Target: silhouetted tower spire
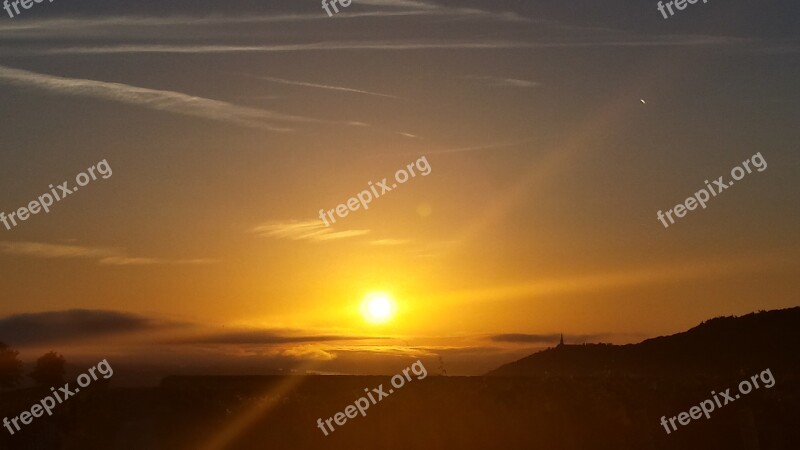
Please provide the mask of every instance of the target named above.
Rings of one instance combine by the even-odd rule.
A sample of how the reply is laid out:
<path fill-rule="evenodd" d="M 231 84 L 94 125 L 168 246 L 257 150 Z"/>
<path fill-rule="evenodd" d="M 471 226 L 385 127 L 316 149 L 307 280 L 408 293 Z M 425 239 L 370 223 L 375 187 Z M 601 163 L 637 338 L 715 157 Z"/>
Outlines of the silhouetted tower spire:
<path fill-rule="evenodd" d="M 564 341 L 563 334 L 562 332 L 560 339 L 559 345 L 558 345 L 559 347 L 564 346 Z"/>

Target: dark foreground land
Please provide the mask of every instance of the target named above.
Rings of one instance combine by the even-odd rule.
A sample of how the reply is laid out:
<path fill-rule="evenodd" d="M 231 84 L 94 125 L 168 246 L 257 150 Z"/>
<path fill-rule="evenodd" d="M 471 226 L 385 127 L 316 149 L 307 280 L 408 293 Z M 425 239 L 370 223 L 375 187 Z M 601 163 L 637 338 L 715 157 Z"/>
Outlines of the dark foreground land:
<path fill-rule="evenodd" d="M 1 428 L 0 449 L 136 449 L 203 449 L 250 416 L 254 420 L 223 449 L 416 449 L 454 449 L 641 450 L 656 449 L 797 450 L 800 446 L 800 377 L 773 370 L 776 383 L 771 389 L 760 388 L 712 413 L 711 418 L 695 420 L 668 435 L 659 422 L 661 415 L 674 416 L 710 397 L 710 390 L 723 391 L 754 374 L 737 373 L 725 378 L 586 377 L 430 377 L 410 382 L 366 411 L 368 416 L 351 419 L 326 438 L 316 425 L 317 418 L 327 419 L 364 395 L 364 389 L 382 385 L 388 391 L 390 377 L 321 376 L 295 377 L 169 377 L 156 389 L 118 389 L 97 385 L 59 406 L 53 418 L 39 418 L 14 437 Z M 47 391 L 27 390 L 0 393 L 0 415 L 14 417 L 43 396 Z"/>
<path fill-rule="evenodd" d="M 54 417 L 37 419 L 14 437 L 0 427 L 0 449 L 42 450 L 249 450 L 352 450 L 356 449 L 403 450 L 533 449 L 552 450 L 657 450 L 667 449 L 800 450 L 800 307 L 710 320 L 684 332 L 624 346 L 603 344 L 561 345 L 504 365 L 484 377 L 428 377 L 411 381 L 368 409 L 366 416 L 353 418 L 326 437 L 317 426 L 317 419 L 329 419 L 381 384 L 386 393 L 391 388 L 389 377 L 343 376 L 167 377 L 157 389 L 122 389 L 99 383 L 57 407 Z M 737 394 L 739 383 L 761 373 L 761 387 L 713 411 L 710 418 L 701 417 L 667 434 L 660 417 L 674 417 L 712 398 L 711 392 Z M 48 389 L 29 389 L 0 393 L 0 418 L 16 416 L 50 393 Z"/>

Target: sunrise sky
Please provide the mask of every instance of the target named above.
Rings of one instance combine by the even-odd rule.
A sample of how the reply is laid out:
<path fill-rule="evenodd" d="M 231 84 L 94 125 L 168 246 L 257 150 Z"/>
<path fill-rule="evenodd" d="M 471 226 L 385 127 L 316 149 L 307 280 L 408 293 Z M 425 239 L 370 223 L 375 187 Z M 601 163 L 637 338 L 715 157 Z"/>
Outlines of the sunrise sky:
<path fill-rule="evenodd" d="M 681 331 L 711 317 L 798 305 L 798 197 L 798 75 L 797 2 L 707 2 L 664 21 L 653 2 L 569 2 L 357 0 L 330 19 L 317 1 L 221 2 L 132 2 L 105 1 L 39 3 L 16 18 L 0 17 L 0 210 L 8 214 L 105 158 L 114 176 L 96 181 L 9 231 L 0 225 L 0 337 L 30 359 L 51 348 L 73 358 L 92 355 L 182 365 L 242 358 L 268 368 L 300 367 L 335 373 L 388 373 L 414 355 L 443 360 L 450 374 L 478 374 L 556 342 L 562 331 L 569 342 L 629 342 Z M 759 151 L 769 168 L 755 172 L 665 230 L 655 212 L 669 209 Z M 432 169 L 325 229 L 318 216 L 424 155 Z M 371 291 L 391 296 L 397 314 L 382 324 L 366 321 L 359 306 Z"/>

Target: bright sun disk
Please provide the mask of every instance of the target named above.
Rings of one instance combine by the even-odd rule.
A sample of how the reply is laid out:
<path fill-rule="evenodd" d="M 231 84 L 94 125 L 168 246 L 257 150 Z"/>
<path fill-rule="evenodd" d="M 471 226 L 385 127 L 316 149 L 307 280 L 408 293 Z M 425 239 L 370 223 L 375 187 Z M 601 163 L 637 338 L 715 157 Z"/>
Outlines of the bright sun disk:
<path fill-rule="evenodd" d="M 362 313 L 364 317 L 368 322 L 376 324 L 380 323 L 384 323 L 392 319 L 395 313 L 396 307 L 394 302 L 388 294 L 377 292 L 375 293 L 371 293 L 366 296 L 362 305 Z"/>

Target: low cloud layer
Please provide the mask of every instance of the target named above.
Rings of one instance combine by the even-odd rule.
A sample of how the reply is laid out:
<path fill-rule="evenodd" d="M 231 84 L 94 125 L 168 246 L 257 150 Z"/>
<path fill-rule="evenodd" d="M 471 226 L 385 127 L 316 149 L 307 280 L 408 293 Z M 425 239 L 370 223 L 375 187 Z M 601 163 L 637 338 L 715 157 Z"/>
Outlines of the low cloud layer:
<path fill-rule="evenodd" d="M 13 346 L 56 345 L 65 344 L 88 339 L 96 339 L 100 345 L 107 337 L 146 332 L 170 332 L 173 337 L 163 338 L 156 338 L 160 343 L 168 345 L 211 345 L 256 346 L 327 343 L 336 342 L 377 340 L 386 338 L 371 336 L 324 334 L 313 334 L 303 330 L 267 329 L 235 329 L 223 332 L 211 331 L 198 323 L 168 321 L 119 311 L 107 310 L 73 309 L 71 310 L 18 314 L 0 318 L 0 342 Z"/>
<path fill-rule="evenodd" d="M 557 334 L 530 334 L 512 333 L 510 334 L 501 334 L 495 335 L 490 338 L 493 342 L 514 343 L 529 343 L 546 344 L 558 342 L 561 335 Z"/>
<path fill-rule="evenodd" d="M 183 343 L 208 344 L 235 344 L 233 345 L 262 344 L 266 345 L 273 344 L 310 343 L 319 342 L 345 341 L 364 340 L 372 340 L 381 338 L 361 336 L 335 335 L 283 335 L 276 331 L 262 330 L 250 330 L 248 331 L 236 331 L 221 333 L 210 334 L 192 338 L 189 338 L 179 341 Z"/>
<path fill-rule="evenodd" d="M 156 321 L 140 316 L 115 311 L 99 310 L 75 309 L 71 310 L 21 314 L 13 315 L 0 319 L 0 341 L 13 346 L 22 346 L 70 342 L 90 338 L 100 338 L 116 335 L 157 329 L 165 327 L 166 323 Z"/>

